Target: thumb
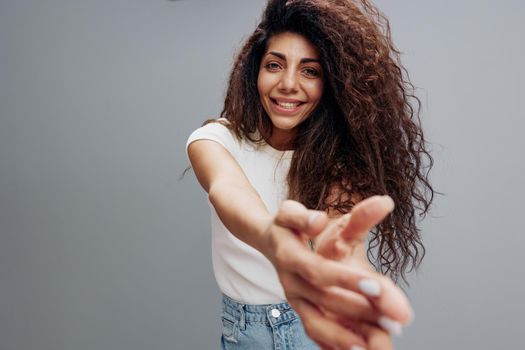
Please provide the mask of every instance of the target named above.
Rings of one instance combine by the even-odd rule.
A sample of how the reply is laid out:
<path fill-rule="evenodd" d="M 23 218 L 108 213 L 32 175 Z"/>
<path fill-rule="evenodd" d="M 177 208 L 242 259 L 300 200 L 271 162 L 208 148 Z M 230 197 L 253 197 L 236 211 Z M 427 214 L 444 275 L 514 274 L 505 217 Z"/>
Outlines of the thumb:
<path fill-rule="evenodd" d="M 328 219 L 326 213 L 322 211 L 310 210 L 300 203 L 292 200 L 287 200 L 282 203 L 274 221 L 277 225 L 293 230 L 293 231 L 305 234 L 309 237 L 313 237 L 323 230 L 327 224 Z"/>
<path fill-rule="evenodd" d="M 384 219 L 387 215 L 393 211 L 394 207 L 394 203 L 391 197 L 387 196 L 372 196 L 362 201 L 355 205 L 351 212 L 351 216 L 347 226 L 341 233 L 341 237 L 347 240 L 354 240 L 365 241 L 370 230 Z"/>

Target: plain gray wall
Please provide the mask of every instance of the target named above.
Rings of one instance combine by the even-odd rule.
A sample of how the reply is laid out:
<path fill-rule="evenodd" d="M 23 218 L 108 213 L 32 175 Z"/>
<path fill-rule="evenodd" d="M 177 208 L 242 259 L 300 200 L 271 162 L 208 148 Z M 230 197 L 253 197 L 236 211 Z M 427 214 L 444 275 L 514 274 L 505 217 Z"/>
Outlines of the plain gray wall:
<path fill-rule="evenodd" d="M 0 0 L 0 350 L 138 349 L 218 349 L 219 294 L 211 270 L 209 212 L 204 195 L 191 172 L 181 181 L 177 179 L 188 164 L 184 149 L 186 138 L 205 119 L 219 114 L 231 61 L 241 42 L 253 29 L 266 1 L 66 0 Z M 380 1 L 376 3 L 390 18 L 396 45 L 404 52 L 403 59 L 423 101 L 422 119 L 436 162 L 432 177 L 434 186 L 446 196 L 437 196 L 432 214 L 422 224 L 428 254 L 408 291 L 416 311 L 416 321 L 396 343 L 398 349 L 521 349 L 525 287 L 522 252 L 525 241 L 522 225 L 525 140 L 521 137 L 525 126 L 524 100 L 525 3 L 521 1 Z"/>

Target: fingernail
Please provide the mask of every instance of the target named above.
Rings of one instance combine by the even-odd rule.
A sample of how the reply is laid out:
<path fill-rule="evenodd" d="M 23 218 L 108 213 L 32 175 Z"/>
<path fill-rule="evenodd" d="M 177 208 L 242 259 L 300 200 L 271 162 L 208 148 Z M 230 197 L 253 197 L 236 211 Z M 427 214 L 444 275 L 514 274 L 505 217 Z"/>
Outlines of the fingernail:
<path fill-rule="evenodd" d="M 402 324 L 389 318 L 385 316 L 383 316 L 379 318 L 378 322 L 380 326 L 391 334 L 398 336 L 402 335 Z"/>
<path fill-rule="evenodd" d="M 381 291 L 381 288 L 379 282 L 375 280 L 371 279 L 363 279 L 358 282 L 358 287 L 360 291 L 367 295 L 372 297 L 376 297 L 380 295 Z"/>
<path fill-rule="evenodd" d="M 386 195 L 384 195 L 383 198 L 388 199 L 389 203 L 389 207 L 393 208 L 395 204 L 393 200 L 390 196 Z"/>
<path fill-rule="evenodd" d="M 352 345 L 354 346 L 351 346 L 350 350 L 366 350 L 362 347 L 357 345 Z"/>
<path fill-rule="evenodd" d="M 316 211 L 312 213 L 311 213 L 308 219 L 308 225 L 311 226 L 319 215 L 319 213 L 320 212 Z"/>

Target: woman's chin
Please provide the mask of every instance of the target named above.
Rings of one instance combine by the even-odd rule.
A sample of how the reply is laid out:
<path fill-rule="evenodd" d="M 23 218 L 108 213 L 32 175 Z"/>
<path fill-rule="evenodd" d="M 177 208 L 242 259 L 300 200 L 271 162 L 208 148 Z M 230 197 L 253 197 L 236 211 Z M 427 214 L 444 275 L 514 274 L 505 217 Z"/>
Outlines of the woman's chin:
<path fill-rule="evenodd" d="M 283 132 L 290 132 L 294 130 L 301 122 L 302 121 L 300 117 L 273 117 L 272 119 L 271 117 L 272 123 L 274 128 L 279 130 Z"/>

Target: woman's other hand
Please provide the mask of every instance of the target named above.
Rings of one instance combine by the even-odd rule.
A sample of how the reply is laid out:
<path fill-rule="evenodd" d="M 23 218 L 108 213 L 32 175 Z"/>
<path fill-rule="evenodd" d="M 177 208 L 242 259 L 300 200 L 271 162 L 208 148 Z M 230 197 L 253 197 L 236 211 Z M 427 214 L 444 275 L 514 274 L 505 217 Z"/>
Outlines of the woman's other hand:
<path fill-rule="evenodd" d="M 369 271 L 374 276 L 373 280 L 379 282 L 381 290 L 387 291 L 383 297 L 367 299 L 384 315 L 402 324 L 408 323 L 413 316 L 410 304 L 404 293 L 387 277 L 374 271 L 367 258 L 365 251 L 365 245 L 369 231 L 386 217 L 394 209 L 394 204 L 390 196 L 374 196 L 357 203 L 351 212 L 331 222 L 316 238 L 316 252 L 327 258 L 342 262 L 345 266 L 359 268 Z"/>
<path fill-rule="evenodd" d="M 319 235 L 326 238 L 333 234 L 334 227 L 330 226 L 323 231 L 327 223 L 326 213 L 308 210 L 299 203 L 292 201 L 285 201 L 281 207 L 277 215 L 267 229 L 267 248 L 265 254 L 275 266 L 288 300 L 301 317 L 307 334 L 320 345 L 327 348 L 350 348 L 357 345 L 367 349 L 371 347 L 367 334 L 379 334 L 376 329 L 364 326 L 368 324 L 389 324 L 392 331 L 409 322 L 412 316 L 410 305 L 403 293 L 389 279 L 358 264 L 351 264 L 347 262 L 330 260 L 310 250 L 305 243 L 304 235 L 311 237 Z M 361 222 L 347 223 L 344 237 L 350 237 L 353 232 L 360 232 L 365 223 L 373 218 L 364 215 Z M 341 320 L 358 320 L 355 327 L 348 328 Z M 368 330 L 368 332 L 358 332 L 359 328 Z M 374 226 L 377 222 L 371 222 L 368 227 Z M 326 230 L 333 230 L 329 234 Z"/>
<path fill-rule="evenodd" d="M 362 201 L 353 208 L 352 212 L 332 220 L 326 229 L 315 238 L 315 250 L 321 255 L 329 259 L 340 261 L 350 266 L 357 266 L 371 271 L 375 271 L 368 261 L 365 249 L 365 245 L 369 231 L 393 210 L 394 204 L 391 198 L 387 196 L 373 196 Z M 402 323 L 379 318 L 376 322 L 360 322 L 356 319 L 350 320 L 329 312 L 324 313 L 329 317 L 337 320 L 340 324 L 345 325 L 361 335 L 366 339 L 367 349 L 392 349 L 391 334 L 399 335 L 402 328 Z M 361 295 L 355 294 L 356 301 L 364 310 L 372 305 L 371 301 Z M 385 288 L 398 289 L 389 279 L 377 273 L 379 280 L 383 280 Z M 340 289 L 339 293 L 352 293 Z M 398 290 L 395 294 L 400 294 Z"/>

